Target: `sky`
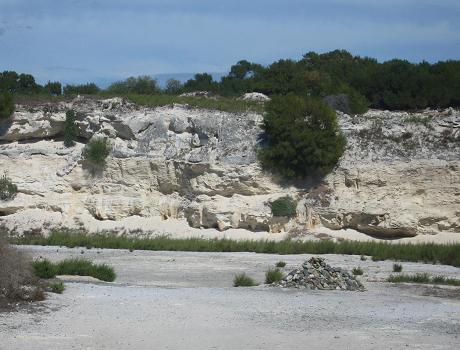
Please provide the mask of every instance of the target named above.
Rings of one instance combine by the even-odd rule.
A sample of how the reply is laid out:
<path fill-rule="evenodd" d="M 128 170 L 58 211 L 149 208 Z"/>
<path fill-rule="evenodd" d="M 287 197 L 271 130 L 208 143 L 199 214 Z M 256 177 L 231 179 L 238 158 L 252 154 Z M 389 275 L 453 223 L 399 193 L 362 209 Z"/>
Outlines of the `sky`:
<path fill-rule="evenodd" d="M 41 83 L 51 80 L 74 83 L 94 81 L 101 84 L 131 76 L 177 73 L 226 72 L 233 64 L 242 59 L 264 64 L 283 58 L 299 59 L 308 51 L 325 52 L 336 49 L 345 49 L 356 55 L 376 57 L 379 61 L 401 58 L 414 62 L 460 59 L 460 0 L 0 0 L 0 71 L 9 70 L 33 74 Z"/>

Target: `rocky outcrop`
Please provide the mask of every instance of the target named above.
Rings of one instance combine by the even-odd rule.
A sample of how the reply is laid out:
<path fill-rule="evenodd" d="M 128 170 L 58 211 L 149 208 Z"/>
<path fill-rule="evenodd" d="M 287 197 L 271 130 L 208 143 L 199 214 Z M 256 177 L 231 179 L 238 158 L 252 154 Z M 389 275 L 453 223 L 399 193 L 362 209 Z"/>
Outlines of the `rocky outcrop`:
<path fill-rule="evenodd" d="M 347 150 L 334 171 L 318 183 L 288 184 L 262 170 L 257 162 L 256 149 L 260 141 L 262 116 L 255 113 L 231 113 L 191 108 L 185 104 L 153 108 L 141 107 L 119 98 L 104 100 L 80 99 L 67 103 L 44 104 L 37 107 L 18 106 L 11 120 L 0 127 L 0 168 L 17 184 L 19 193 L 12 201 L 0 202 L 0 224 L 11 232 L 19 234 L 45 232 L 57 227 L 82 228 L 92 231 L 108 226 L 123 230 L 123 223 L 129 218 L 147 219 L 158 218 L 179 228 L 262 231 L 275 233 L 312 231 L 321 227 L 337 230 L 352 229 L 380 238 L 406 237 L 443 232 L 460 232 L 460 116 L 457 110 L 427 111 L 416 113 L 371 111 L 361 116 L 351 116 L 339 112 L 339 121 L 348 141 Z M 107 137 L 113 148 L 103 171 L 94 171 L 81 157 L 85 142 L 95 135 Z M 271 216 L 270 202 L 288 194 L 297 200 L 297 216 L 291 219 Z M 62 137 L 66 110 L 75 109 L 79 141 L 71 148 L 64 147 Z M 146 224 L 135 230 L 147 234 L 164 234 L 168 232 Z"/>

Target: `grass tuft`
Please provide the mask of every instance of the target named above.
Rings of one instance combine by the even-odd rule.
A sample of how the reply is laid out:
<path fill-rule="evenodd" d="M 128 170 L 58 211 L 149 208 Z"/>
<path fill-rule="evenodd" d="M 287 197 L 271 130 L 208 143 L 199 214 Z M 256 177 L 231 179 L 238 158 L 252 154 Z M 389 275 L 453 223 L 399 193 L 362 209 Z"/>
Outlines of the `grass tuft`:
<path fill-rule="evenodd" d="M 401 264 L 399 264 L 395 263 L 394 265 L 393 263 L 393 272 L 401 272 L 403 268 Z"/>
<path fill-rule="evenodd" d="M 363 271 L 360 267 L 356 267 L 352 269 L 353 276 L 354 275 L 363 275 Z"/>
<path fill-rule="evenodd" d="M 274 269 L 270 268 L 265 274 L 265 284 L 270 284 L 275 283 L 281 281 L 283 277 L 283 273 L 277 268 Z"/>
<path fill-rule="evenodd" d="M 278 261 L 275 266 L 279 268 L 284 268 L 286 266 L 286 262 L 284 261 Z"/>
<path fill-rule="evenodd" d="M 290 239 L 280 241 L 260 240 L 242 240 L 190 238 L 176 239 L 165 236 L 159 236 L 152 238 L 135 238 L 105 233 L 90 235 L 83 233 L 62 232 L 54 231 L 48 237 L 36 236 L 29 236 L 13 239 L 12 243 L 20 244 L 47 245 L 73 247 L 85 247 L 89 245 L 95 248 L 128 249 L 138 250 L 169 251 L 228 252 L 248 252 L 278 254 L 326 254 L 363 255 L 372 256 L 373 261 L 389 259 L 402 261 L 425 262 L 438 263 L 460 267 L 460 244 L 435 244 L 431 243 L 413 244 L 394 244 L 386 242 L 368 242 L 346 241 L 339 242 L 325 241 L 302 241 Z"/>
<path fill-rule="evenodd" d="M 366 261 L 367 260 L 366 256 L 362 255 L 360 257 L 361 262 L 362 261 Z"/>
<path fill-rule="evenodd" d="M 65 286 L 63 282 L 56 282 L 58 283 L 54 283 L 49 286 L 51 291 L 52 292 L 58 294 L 62 294 L 65 289 Z"/>
<path fill-rule="evenodd" d="M 256 286 L 257 284 L 252 278 L 248 276 L 244 273 L 240 273 L 242 274 L 238 274 L 234 277 L 233 284 L 234 287 L 247 287 Z"/>
<path fill-rule="evenodd" d="M 115 280 L 116 275 L 112 267 L 105 264 L 98 265 L 84 259 L 67 259 L 57 263 L 53 263 L 46 259 L 33 262 L 33 267 L 37 276 L 41 278 L 47 279 L 55 277 L 57 275 L 69 275 L 90 276 L 103 281 L 111 282 Z"/>
<path fill-rule="evenodd" d="M 387 281 L 394 283 L 403 283 L 407 282 L 411 283 L 430 284 L 438 284 L 445 285 L 460 286 L 460 280 L 441 276 L 430 277 L 427 273 L 418 273 L 414 275 L 399 274 L 401 275 L 390 275 Z"/>

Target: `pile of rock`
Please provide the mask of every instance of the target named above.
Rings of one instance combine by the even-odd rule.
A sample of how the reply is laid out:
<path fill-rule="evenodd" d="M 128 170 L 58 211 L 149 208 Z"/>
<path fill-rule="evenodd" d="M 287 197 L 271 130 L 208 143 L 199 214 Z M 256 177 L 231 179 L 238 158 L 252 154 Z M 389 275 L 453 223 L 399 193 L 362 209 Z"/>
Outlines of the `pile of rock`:
<path fill-rule="evenodd" d="M 353 275 L 341 268 L 333 267 L 325 263 L 324 259 L 317 257 L 312 257 L 312 258 L 304 262 L 301 267 L 290 272 L 284 279 L 280 281 L 278 285 L 282 287 L 288 287 L 327 290 L 341 290 L 364 291 L 364 287 Z"/>

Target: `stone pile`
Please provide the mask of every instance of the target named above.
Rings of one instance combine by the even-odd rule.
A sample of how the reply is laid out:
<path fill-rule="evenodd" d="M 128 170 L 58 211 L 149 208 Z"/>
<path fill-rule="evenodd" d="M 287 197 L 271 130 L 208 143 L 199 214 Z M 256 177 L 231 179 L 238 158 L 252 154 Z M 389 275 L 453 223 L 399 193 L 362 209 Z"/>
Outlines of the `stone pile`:
<path fill-rule="evenodd" d="M 290 272 L 284 279 L 279 282 L 279 286 L 284 287 L 326 290 L 339 290 L 364 291 L 364 286 L 351 274 L 342 268 L 332 267 L 325 262 L 324 259 L 317 257 L 313 257 L 310 259 L 305 261 L 302 266 Z"/>

